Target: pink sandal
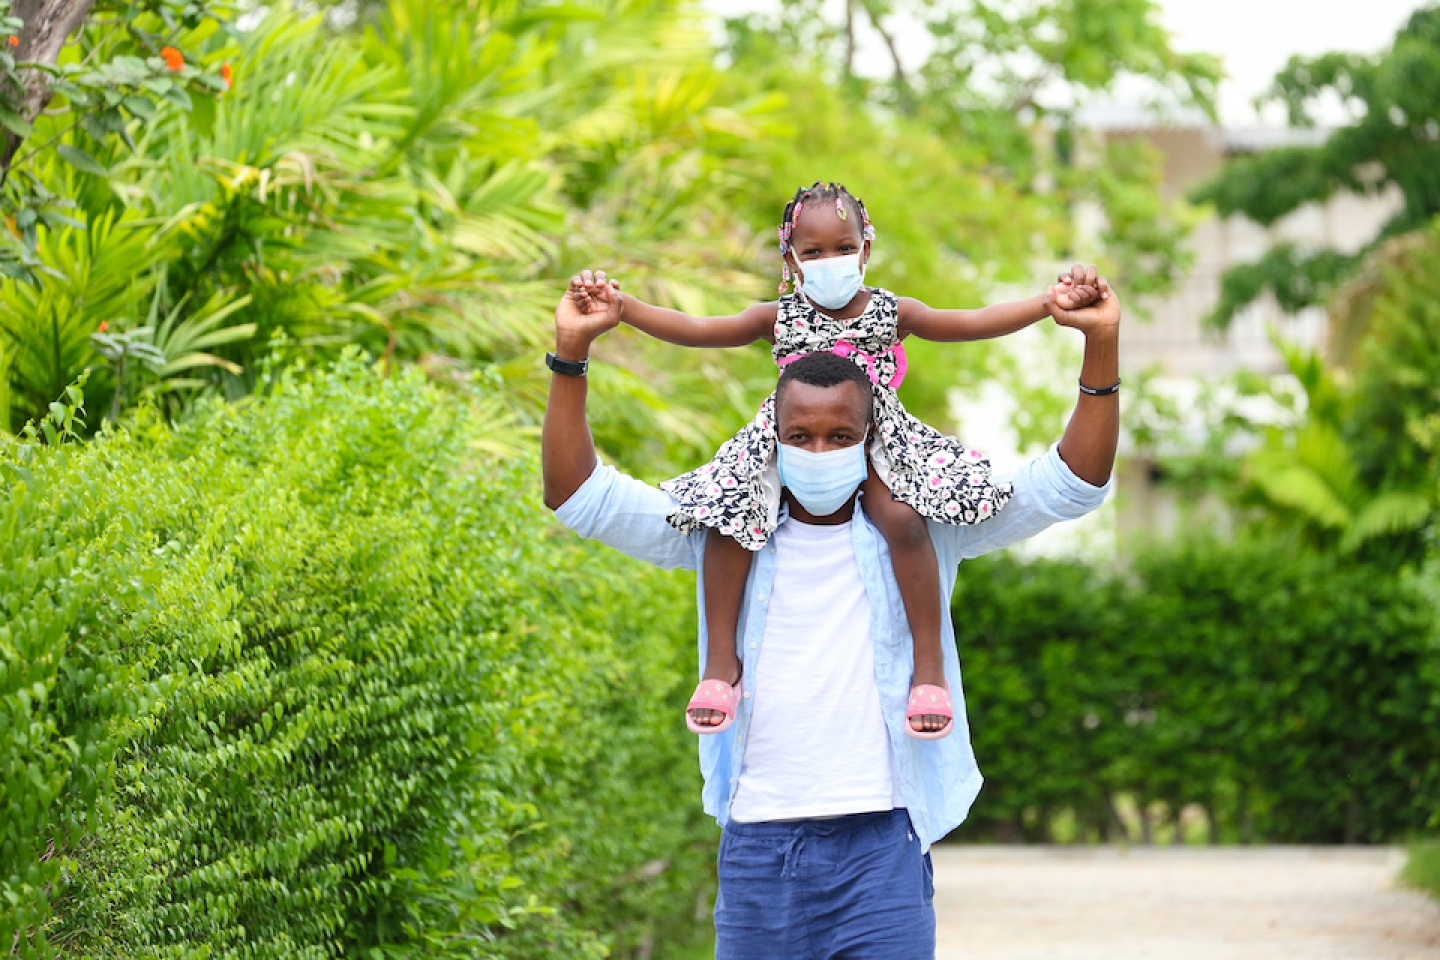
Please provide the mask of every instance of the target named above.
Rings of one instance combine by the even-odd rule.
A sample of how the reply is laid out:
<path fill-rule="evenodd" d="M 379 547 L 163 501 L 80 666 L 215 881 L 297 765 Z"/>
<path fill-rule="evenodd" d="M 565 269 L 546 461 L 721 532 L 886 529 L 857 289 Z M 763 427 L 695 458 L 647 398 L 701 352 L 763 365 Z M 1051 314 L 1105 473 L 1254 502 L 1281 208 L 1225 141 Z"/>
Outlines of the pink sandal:
<path fill-rule="evenodd" d="M 953 707 L 950 695 L 944 687 L 926 684 L 921 684 L 912 688 L 905 718 L 905 733 L 914 738 L 928 740 L 940 739 L 948 736 L 953 728 Z M 913 717 L 935 715 L 946 717 L 950 722 L 937 730 L 915 730 L 910 721 Z"/>
<path fill-rule="evenodd" d="M 702 735 L 719 733 L 729 728 L 735 717 L 737 704 L 741 694 L 741 681 L 733 685 L 714 679 L 700 681 L 686 708 L 686 726 L 691 732 Z M 720 711 L 725 717 L 719 724 L 709 725 L 700 724 L 691 716 L 690 710 L 705 709 Z"/>

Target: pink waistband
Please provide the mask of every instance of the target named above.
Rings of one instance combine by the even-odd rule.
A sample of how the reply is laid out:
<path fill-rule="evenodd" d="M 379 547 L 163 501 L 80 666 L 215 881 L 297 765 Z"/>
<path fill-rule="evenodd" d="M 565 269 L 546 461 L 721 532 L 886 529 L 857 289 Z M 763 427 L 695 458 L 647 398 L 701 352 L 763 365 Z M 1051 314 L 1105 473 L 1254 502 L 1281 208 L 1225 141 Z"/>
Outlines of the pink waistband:
<path fill-rule="evenodd" d="M 878 361 L 888 355 L 893 355 L 896 367 L 895 373 L 888 385 L 891 389 L 897 389 L 902 382 L 908 369 L 908 359 L 902 342 L 897 342 L 877 355 L 872 355 L 861 350 L 850 342 L 841 340 L 829 351 L 841 357 L 858 357 L 864 360 L 866 373 L 873 384 L 880 385 L 878 370 Z M 798 353 L 779 358 L 778 366 L 783 368 L 806 354 Z"/>

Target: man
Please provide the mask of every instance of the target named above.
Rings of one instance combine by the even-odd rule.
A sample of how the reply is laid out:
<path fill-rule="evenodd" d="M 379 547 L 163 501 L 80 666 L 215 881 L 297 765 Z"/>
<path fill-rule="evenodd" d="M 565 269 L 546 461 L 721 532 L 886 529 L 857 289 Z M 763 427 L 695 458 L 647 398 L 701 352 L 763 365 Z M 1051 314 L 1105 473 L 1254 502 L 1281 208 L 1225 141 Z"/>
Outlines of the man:
<path fill-rule="evenodd" d="M 912 644 L 888 551 L 854 493 L 835 512 L 816 517 L 788 490 L 779 526 L 751 566 L 737 639 L 745 684 L 735 721 L 726 732 L 700 738 L 704 808 L 721 824 L 716 958 L 918 960 L 935 954 L 929 846 L 963 821 L 982 781 L 969 741 L 952 622 L 944 617 L 945 674 L 955 702 L 955 730 L 946 739 L 922 741 L 904 735 Z M 698 568 L 705 536 L 680 534 L 665 522 L 672 503 L 663 492 L 598 464 L 586 416 L 585 368 L 593 342 L 620 321 L 620 304 L 616 282 L 588 271 L 573 281 L 556 312 L 556 349 L 542 440 L 545 501 L 572 530 L 662 567 Z M 1019 542 L 1058 521 L 1076 518 L 1098 507 L 1108 492 L 1118 433 L 1118 300 L 1099 279 L 1104 298 L 1087 308 L 1068 312 L 1051 303 L 1055 320 L 1086 336 L 1077 406 L 1059 443 L 1011 475 L 1014 497 L 996 517 L 970 527 L 929 523 L 946 597 L 952 591 L 959 562 Z M 826 354 L 813 354 L 786 367 L 776 391 L 779 441 L 819 455 L 857 446 L 868 432 L 871 398 L 869 381 L 852 363 Z M 1095 269 L 1075 267 L 1074 279 L 1096 285 Z M 700 650 L 706 643 L 701 596 Z"/>

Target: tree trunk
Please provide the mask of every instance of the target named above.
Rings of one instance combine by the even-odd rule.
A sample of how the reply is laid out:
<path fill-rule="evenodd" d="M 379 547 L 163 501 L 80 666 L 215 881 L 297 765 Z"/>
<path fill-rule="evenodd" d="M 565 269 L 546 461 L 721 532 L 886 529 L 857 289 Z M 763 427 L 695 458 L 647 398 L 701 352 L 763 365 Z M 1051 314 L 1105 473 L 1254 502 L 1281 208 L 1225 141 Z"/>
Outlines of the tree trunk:
<path fill-rule="evenodd" d="M 60 52 L 69 36 L 83 24 L 93 7 L 94 0 L 16 0 L 11 13 L 25 22 L 18 36 L 19 45 L 12 51 L 18 61 L 29 61 L 53 66 L 57 63 Z M 15 105 L 26 120 L 32 123 L 48 105 L 52 96 L 47 76 L 43 71 L 31 69 L 23 71 L 23 103 Z M 0 166 L 7 170 L 24 139 L 13 133 L 7 133 L 3 151 L 0 155 Z"/>
<path fill-rule="evenodd" d="M 865 9 L 872 26 L 880 36 L 885 44 L 892 59 L 895 80 L 900 89 L 909 89 L 909 82 L 894 38 L 881 22 L 881 14 L 868 5 Z"/>
<path fill-rule="evenodd" d="M 1252 844 L 1254 837 L 1254 830 L 1253 819 L 1249 802 L 1249 786 L 1242 784 L 1239 790 L 1237 808 L 1239 824 L 1240 842 L 1245 845 Z"/>
<path fill-rule="evenodd" d="M 1117 809 L 1114 794 L 1106 793 L 1105 841 L 1112 844 L 1126 842 L 1130 840 L 1127 828 Z"/>
<path fill-rule="evenodd" d="M 853 72 L 855 49 L 855 7 L 857 0 L 846 0 L 845 11 L 845 46 L 844 75 L 847 80 L 853 76 Z"/>

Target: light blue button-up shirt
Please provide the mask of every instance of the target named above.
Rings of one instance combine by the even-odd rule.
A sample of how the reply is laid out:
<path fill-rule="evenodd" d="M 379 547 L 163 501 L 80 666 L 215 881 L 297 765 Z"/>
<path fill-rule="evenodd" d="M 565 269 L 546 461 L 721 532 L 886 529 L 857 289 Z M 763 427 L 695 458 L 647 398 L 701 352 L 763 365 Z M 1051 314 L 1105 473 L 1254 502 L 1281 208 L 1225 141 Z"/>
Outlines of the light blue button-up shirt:
<path fill-rule="evenodd" d="M 886 542 L 861 511 L 852 525 L 855 555 L 870 605 L 877 685 L 906 808 L 925 849 L 962 823 L 980 790 L 982 779 L 971 745 L 952 621 L 948 615 L 942 619 L 945 672 L 956 710 L 952 735 L 939 740 L 921 740 L 905 735 L 904 719 L 913 667 L 913 645 Z M 996 478 L 1013 484 L 1014 496 L 997 515 L 976 525 L 960 526 L 930 521 L 929 530 L 939 563 L 943 595 L 951 595 L 960 562 L 1023 541 L 1057 522 L 1075 519 L 1099 507 L 1111 486 L 1095 487 L 1076 477 L 1053 447 L 1012 474 Z M 705 533 L 681 534 L 665 521 L 676 505 L 663 491 L 601 465 L 556 513 L 561 522 L 580 535 L 603 542 L 629 555 L 664 568 L 699 569 L 704 559 Z M 739 779 L 751 716 L 751 691 L 747 690 L 729 730 L 699 738 L 704 810 L 724 826 Z M 775 572 L 775 548 L 773 542 L 754 555 L 741 609 L 737 645 L 742 664 L 754 665 L 761 653 Z M 702 668 L 707 645 L 702 576 L 697 576 L 697 602 L 700 613 L 699 646 Z"/>

